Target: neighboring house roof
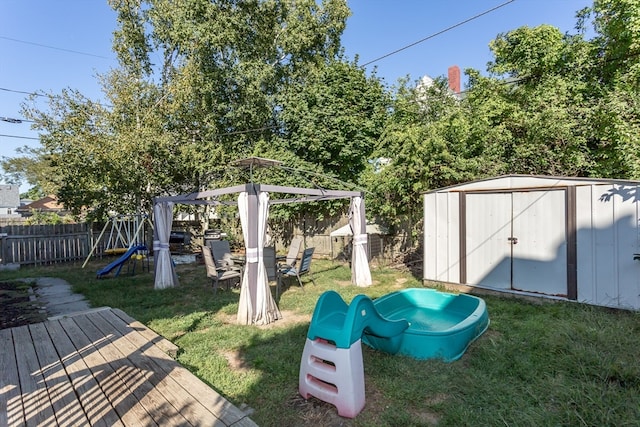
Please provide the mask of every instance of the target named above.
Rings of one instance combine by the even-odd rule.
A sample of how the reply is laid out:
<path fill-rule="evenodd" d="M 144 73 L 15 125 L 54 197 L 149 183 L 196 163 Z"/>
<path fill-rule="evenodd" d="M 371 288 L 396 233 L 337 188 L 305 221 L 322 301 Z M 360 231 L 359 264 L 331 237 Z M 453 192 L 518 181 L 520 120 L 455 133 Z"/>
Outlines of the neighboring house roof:
<path fill-rule="evenodd" d="M 0 208 L 17 208 L 20 206 L 19 185 L 0 185 Z"/>
<path fill-rule="evenodd" d="M 64 210 L 64 206 L 58 202 L 57 198 L 53 194 L 45 197 L 28 204 L 20 207 L 19 211 L 29 211 L 33 210 L 45 212 L 59 212 Z"/>

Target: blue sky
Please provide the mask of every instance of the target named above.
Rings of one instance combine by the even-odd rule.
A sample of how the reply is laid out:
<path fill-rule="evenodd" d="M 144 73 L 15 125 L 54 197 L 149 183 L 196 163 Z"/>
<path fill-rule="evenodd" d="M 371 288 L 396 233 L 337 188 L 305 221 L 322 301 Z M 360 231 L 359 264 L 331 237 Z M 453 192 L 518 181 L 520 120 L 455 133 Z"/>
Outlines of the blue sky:
<path fill-rule="evenodd" d="M 112 33 L 116 26 L 115 15 L 105 0 L 0 0 L 0 117 L 21 118 L 20 106 L 27 95 L 18 92 L 59 92 L 66 87 L 76 89 L 92 99 L 101 99 L 100 87 L 95 76 L 117 65 L 111 47 Z M 434 77 L 446 74 L 450 65 L 486 71 L 486 63 L 492 59 L 487 45 L 498 34 L 526 25 L 552 24 L 565 32 L 573 32 L 576 11 L 592 4 L 591 0 L 516 0 L 486 15 L 403 51 L 368 65 L 367 70 L 377 69 L 377 74 L 390 85 L 408 74 L 413 81 L 426 74 Z M 360 64 L 364 64 L 506 2 L 505 0 L 348 0 L 352 13 L 342 40 L 347 56 L 353 58 L 358 55 Z M 14 137 L 37 138 L 37 133 L 30 130 L 29 123 L 16 124 L 0 121 L 0 157 L 15 157 L 17 148 L 25 145 L 38 146 L 37 140 Z M 47 107 L 42 97 L 37 105 L 41 108 Z"/>

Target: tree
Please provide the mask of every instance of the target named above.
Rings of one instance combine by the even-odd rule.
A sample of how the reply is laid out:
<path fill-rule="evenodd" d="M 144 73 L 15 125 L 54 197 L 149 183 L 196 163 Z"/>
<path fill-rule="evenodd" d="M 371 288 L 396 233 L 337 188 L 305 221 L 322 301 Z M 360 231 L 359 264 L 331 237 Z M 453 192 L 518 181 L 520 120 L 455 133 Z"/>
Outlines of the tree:
<path fill-rule="evenodd" d="M 584 9 L 578 13 L 580 28 L 584 28 L 588 19 L 592 17 L 593 28 L 596 34 L 592 42 L 594 49 L 593 59 L 598 67 L 594 76 L 600 84 L 609 85 L 615 84 L 619 79 L 624 79 L 631 74 L 637 86 L 640 75 L 640 0 L 595 0 L 592 7 Z"/>
<path fill-rule="evenodd" d="M 282 127 L 280 135 L 274 142 L 279 149 L 290 152 L 308 164 L 316 164 L 321 166 L 321 172 L 351 183 L 357 183 L 360 175 L 365 168 L 384 126 L 391 98 L 376 75 L 367 76 L 364 70 L 353 63 L 339 59 L 317 67 L 304 78 L 290 84 L 282 94 L 278 118 Z"/>
<path fill-rule="evenodd" d="M 101 77 L 109 106 L 93 102 L 72 89 L 50 97 L 48 111 L 26 109 L 25 115 L 33 119 L 42 134 L 44 152 L 61 183 L 58 192 L 59 199 L 71 210 L 89 209 L 94 216 L 104 216 L 108 211 L 127 212 L 149 209 L 153 196 L 227 184 L 235 180 L 228 170 L 228 162 L 254 153 L 257 146 L 270 145 L 282 129 L 280 95 L 289 84 L 301 82 L 315 69 L 333 60 L 339 51 L 341 34 L 349 11 L 344 0 L 326 0 L 319 3 L 313 0 L 279 1 L 190 0 L 181 2 L 165 0 L 111 0 L 110 4 L 117 13 L 119 26 L 114 35 L 114 48 L 121 67 Z M 154 64 L 151 58 L 162 57 L 162 64 Z"/>
<path fill-rule="evenodd" d="M 34 147 L 22 146 L 15 151 L 21 156 L 11 158 L 3 157 L 0 162 L 0 166 L 4 171 L 3 179 L 10 184 L 20 184 L 24 182 L 30 184 L 32 188 L 29 192 L 29 198 L 37 198 L 56 193 L 59 183 L 51 166 L 50 162 L 50 158 L 42 147 L 32 148 Z"/>
<path fill-rule="evenodd" d="M 594 70 L 591 81 L 593 92 L 599 94 L 594 100 L 594 113 L 592 117 L 592 136 L 590 142 L 595 164 L 592 174 L 605 177 L 640 179 L 640 121 L 637 116 L 640 109 L 640 0 L 596 0 L 591 8 L 584 9 L 579 13 L 580 26 L 584 28 L 591 17 L 596 35 L 592 41 Z"/>
<path fill-rule="evenodd" d="M 564 35 L 556 28 L 545 24 L 534 28 L 522 27 L 508 33 L 499 35 L 490 45 L 496 59 L 487 67 L 495 76 L 502 77 L 505 89 L 497 92 L 509 106 L 507 115 L 501 118 L 500 123 L 510 134 L 510 138 L 499 142 L 506 173 L 555 175 L 583 176 L 588 174 L 592 165 L 588 143 L 589 127 L 586 118 L 592 115 L 591 101 L 593 94 L 587 79 L 591 70 L 589 56 L 592 51 L 591 46 L 579 35 Z M 473 85 L 484 85 L 488 80 L 474 79 Z M 484 91 L 485 96 L 492 96 Z"/>
<path fill-rule="evenodd" d="M 207 186 L 214 182 L 223 182 L 229 178 L 220 167 L 231 160 L 251 155 L 260 141 L 270 143 L 281 128 L 277 115 L 283 109 L 279 102 L 279 94 L 290 84 L 306 76 L 309 71 L 335 57 L 339 50 L 341 36 L 349 12 L 345 1 L 339 0 L 256 1 L 238 2 L 227 0 L 192 0 L 185 2 L 157 0 L 148 2 L 147 24 L 152 28 L 150 39 L 164 54 L 164 86 L 172 95 L 172 108 L 168 128 L 193 143 L 185 147 L 185 157 L 198 160 L 190 162 L 199 178 L 199 186 Z"/>
<path fill-rule="evenodd" d="M 578 34 L 563 34 L 553 26 L 522 27 L 497 36 L 490 44 L 495 59 L 488 66 L 489 76 L 483 76 L 476 70 L 465 70 L 470 79 L 462 100 L 451 103 L 443 86 L 419 95 L 406 86 L 397 91 L 393 112 L 377 151 L 378 158 L 387 160 L 389 165 L 370 169 L 369 186 L 375 202 L 368 205 L 391 220 L 420 211 L 420 194 L 424 191 L 470 179 L 510 173 L 625 178 L 640 179 L 640 4 L 640 0 L 596 0 L 593 6 L 578 13 Z M 585 40 L 587 20 L 591 18 L 596 35 L 592 40 Z"/>
<path fill-rule="evenodd" d="M 386 123 L 384 132 L 372 157 L 366 180 L 369 193 L 368 197 L 370 210 L 390 224 L 397 224 L 407 218 L 414 225 L 421 214 L 421 194 L 425 191 L 477 176 L 479 164 L 475 144 L 467 144 L 471 130 L 470 122 L 458 99 L 450 93 L 445 79 L 436 79 L 433 86 L 425 87 L 411 87 L 406 80 L 401 82 L 396 94 L 391 116 Z"/>

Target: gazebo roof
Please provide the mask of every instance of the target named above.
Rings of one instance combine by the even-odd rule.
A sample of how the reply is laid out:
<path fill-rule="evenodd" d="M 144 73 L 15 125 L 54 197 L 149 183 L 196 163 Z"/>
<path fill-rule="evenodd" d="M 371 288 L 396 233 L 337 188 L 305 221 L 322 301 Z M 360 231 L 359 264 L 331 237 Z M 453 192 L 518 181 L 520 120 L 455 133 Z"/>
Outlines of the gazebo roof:
<path fill-rule="evenodd" d="M 245 184 L 173 196 L 159 197 L 155 198 L 155 202 L 172 202 L 182 204 L 205 205 L 237 205 L 237 201 L 229 200 L 219 200 L 220 196 L 248 191 L 276 193 L 282 195 L 282 198 L 270 200 L 271 204 L 320 201 L 355 197 L 362 196 L 364 192 L 358 191 L 332 190 L 320 188 L 295 187 L 255 183 L 251 182 Z M 251 169 L 255 167 L 282 167 L 282 161 L 257 157 L 251 157 L 233 162 L 234 165 Z"/>
<path fill-rule="evenodd" d="M 254 183 L 246 183 L 248 184 L 227 187 L 218 189 L 208 190 L 175 196 L 159 197 L 154 200 L 157 202 L 171 202 L 185 204 L 208 205 L 224 204 L 231 205 L 237 205 L 237 201 L 230 200 L 226 201 L 217 200 L 219 196 L 247 191 L 252 187 L 255 192 L 265 192 L 282 194 L 283 198 L 270 200 L 270 204 L 318 201 L 356 197 L 362 195 L 362 192 L 356 191 L 331 190 L 273 185 Z"/>

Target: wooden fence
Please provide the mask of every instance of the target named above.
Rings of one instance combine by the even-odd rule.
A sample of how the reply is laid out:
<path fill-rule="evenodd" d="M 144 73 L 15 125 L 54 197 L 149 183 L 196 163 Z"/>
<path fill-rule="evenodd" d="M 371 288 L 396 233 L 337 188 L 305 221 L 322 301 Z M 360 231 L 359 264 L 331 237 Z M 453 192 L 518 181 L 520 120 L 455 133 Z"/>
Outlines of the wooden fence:
<path fill-rule="evenodd" d="M 75 224 L 41 225 L 14 225 L 0 226 L 0 264 L 38 265 L 85 260 L 101 234 L 102 224 L 79 223 Z M 330 231 L 347 223 L 347 217 L 320 220 L 310 217 L 280 226 L 276 233 L 280 238 L 297 235 L 305 236 L 305 247 L 314 246 L 316 250 L 315 255 L 328 258 L 339 257 L 344 248 L 344 240 L 330 237 Z M 389 262 L 413 246 L 409 233 L 401 229 L 391 236 L 375 235 L 370 236 L 370 257 Z M 102 257 L 107 246 L 106 242 L 112 240 L 111 232 L 104 235 L 92 256 Z M 279 249 L 286 250 L 289 239 L 275 242 Z M 151 248 L 151 231 L 147 230 L 145 241 Z M 183 223 L 177 222 L 173 224 L 175 230 L 186 229 Z"/>
<path fill-rule="evenodd" d="M 87 258 L 96 237 L 90 224 L 82 223 L 78 224 L 42 225 L 13 225 L 0 227 L 0 264 L 33 264 L 37 265 L 73 261 Z"/>

